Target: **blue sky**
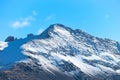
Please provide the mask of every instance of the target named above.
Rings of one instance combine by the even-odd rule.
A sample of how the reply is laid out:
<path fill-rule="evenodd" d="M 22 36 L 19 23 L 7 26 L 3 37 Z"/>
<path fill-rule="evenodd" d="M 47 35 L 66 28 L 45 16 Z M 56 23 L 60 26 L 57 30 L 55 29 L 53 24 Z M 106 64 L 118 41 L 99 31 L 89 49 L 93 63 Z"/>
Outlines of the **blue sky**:
<path fill-rule="evenodd" d="M 0 0 L 0 40 L 3 41 L 6 37 L 10 35 L 20 38 L 20 37 L 24 38 L 29 33 L 38 34 L 48 27 L 51 24 L 57 23 L 61 23 L 74 29 L 76 29 L 78 28 L 91 34 L 95 36 L 105 38 L 109 38 L 115 40 L 120 41 L 120 0 Z"/>

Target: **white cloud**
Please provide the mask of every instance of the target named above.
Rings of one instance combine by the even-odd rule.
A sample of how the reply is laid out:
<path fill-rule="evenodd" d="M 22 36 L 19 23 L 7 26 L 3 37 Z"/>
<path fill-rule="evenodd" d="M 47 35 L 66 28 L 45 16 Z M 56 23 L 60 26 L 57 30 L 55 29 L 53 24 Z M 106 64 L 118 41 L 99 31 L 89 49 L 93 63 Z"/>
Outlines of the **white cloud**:
<path fill-rule="evenodd" d="M 28 26 L 32 23 L 31 22 L 35 20 L 35 17 L 38 13 L 34 10 L 33 9 L 32 14 L 33 15 L 22 18 L 20 18 L 12 23 L 11 25 L 12 27 L 18 29 L 16 28 L 20 28 Z"/>
<path fill-rule="evenodd" d="M 28 26 L 30 23 L 27 21 L 15 21 L 14 23 L 13 21 L 12 27 L 14 28 L 18 28 Z"/>
<path fill-rule="evenodd" d="M 30 25 L 32 23 L 30 22 L 36 19 L 32 16 L 27 16 L 29 17 L 21 18 L 18 20 L 13 22 L 11 26 L 14 28 L 17 28 L 15 29 L 25 27 Z"/>

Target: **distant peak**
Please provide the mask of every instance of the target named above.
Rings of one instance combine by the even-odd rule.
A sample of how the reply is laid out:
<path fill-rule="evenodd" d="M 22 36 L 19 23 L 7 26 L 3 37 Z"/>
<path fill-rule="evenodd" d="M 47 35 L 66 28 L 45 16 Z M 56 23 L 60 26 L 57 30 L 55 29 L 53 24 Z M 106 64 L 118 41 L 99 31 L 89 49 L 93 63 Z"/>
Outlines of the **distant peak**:
<path fill-rule="evenodd" d="M 66 26 L 62 24 L 58 23 L 50 25 L 51 28 L 58 27 L 66 28 Z"/>
<path fill-rule="evenodd" d="M 58 23 L 54 24 L 53 24 L 48 27 L 48 31 L 49 31 L 53 30 L 57 28 L 66 29 L 66 30 L 70 27 L 66 27 L 65 25 Z"/>
<path fill-rule="evenodd" d="M 60 29 L 62 29 L 63 31 L 63 29 L 70 32 L 74 32 L 73 28 L 72 30 L 71 28 L 59 23 L 54 24 L 50 25 L 50 29 L 51 27 L 53 30 L 57 28 Z"/>
<path fill-rule="evenodd" d="M 48 31 L 46 32 L 51 32 L 53 30 L 57 27 L 61 27 L 64 28 L 66 27 L 62 24 L 55 23 L 57 24 L 53 24 L 48 27 L 45 31 L 45 32 Z M 44 32 L 43 31 L 43 33 L 44 33 Z"/>
<path fill-rule="evenodd" d="M 46 38 L 46 37 L 50 37 L 50 33 L 53 32 L 55 32 L 56 28 L 58 31 L 58 29 L 62 31 L 63 30 L 70 32 L 72 32 L 74 31 L 70 28 L 62 24 L 58 23 L 50 25 L 43 33 L 40 34 L 43 36 Z"/>
<path fill-rule="evenodd" d="M 84 37 L 93 37 L 93 36 L 85 32 L 80 29 L 76 29 L 76 30 L 71 29 L 71 28 L 59 23 L 55 23 L 57 24 L 53 24 L 48 27 L 41 35 L 43 38 L 47 38 L 51 36 L 51 33 L 56 34 L 61 34 L 66 35 L 67 33 L 72 34 L 78 35 Z"/>

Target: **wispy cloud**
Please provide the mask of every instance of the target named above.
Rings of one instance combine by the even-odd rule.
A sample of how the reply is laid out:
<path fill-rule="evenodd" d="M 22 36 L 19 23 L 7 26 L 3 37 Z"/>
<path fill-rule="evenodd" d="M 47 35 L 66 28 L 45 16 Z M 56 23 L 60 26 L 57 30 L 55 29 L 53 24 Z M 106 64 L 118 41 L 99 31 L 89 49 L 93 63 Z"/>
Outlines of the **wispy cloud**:
<path fill-rule="evenodd" d="M 11 26 L 16 29 L 29 26 L 31 23 L 31 22 L 35 20 L 35 15 L 36 17 L 37 13 L 36 11 L 32 11 L 32 15 L 31 16 L 23 17 L 25 18 L 20 18 L 12 23 Z"/>
<path fill-rule="evenodd" d="M 27 26 L 30 24 L 28 21 L 15 21 L 12 25 L 13 28 L 19 28 Z"/>
<path fill-rule="evenodd" d="M 54 18 L 54 16 L 52 15 L 48 16 L 45 18 L 45 21 L 48 21 Z"/>
<path fill-rule="evenodd" d="M 32 17 L 28 17 L 24 18 L 20 18 L 19 20 L 13 22 L 12 25 L 13 28 L 18 28 L 25 27 L 30 25 L 30 21 L 32 20 Z"/>

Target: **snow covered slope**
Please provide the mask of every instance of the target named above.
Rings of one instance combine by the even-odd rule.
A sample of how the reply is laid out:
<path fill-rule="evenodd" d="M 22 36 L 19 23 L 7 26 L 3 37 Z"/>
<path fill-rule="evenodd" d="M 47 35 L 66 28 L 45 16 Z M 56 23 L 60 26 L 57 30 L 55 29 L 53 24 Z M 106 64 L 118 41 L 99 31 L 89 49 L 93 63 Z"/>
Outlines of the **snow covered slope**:
<path fill-rule="evenodd" d="M 8 42 L 0 42 L 0 51 L 1 51 L 6 47 L 8 46 L 7 43 Z"/>
<path fill-rule="evenodd" d="M 24 63 L 34 65 L 36 65 L 44 70 L 54 74 L 54 72 L 52 71 L 63 72 L 67 75 L 79 75 L 83 73 L 84 74 L 88 76 L 93 77 L 97 76 L 98 78 L 101 77 L 100 79 L 106 79 L 107 76 L 119 75 L 120 73 L 120 43 L 112 40 L 107 39 L 103 39 L 90 35 L 83 31 L 78 29 L 74 30 L 65 26 L 61 24 L 53 24 L 40 35 L 29 38 L 14 41 L 7 44 L 7 43 L 2 47 L 0 47 L 0 49 L 3 51 L 1 52 L 0 53 L 0 63 L 1 69 L 5 68 L 5 67 L 13 65 L 17 62 L 18 63 Z M 2 45 L 4 44 L 0 43 L 0 46 Z M 3 48 L 6 47 L 5 49 Z"/>

